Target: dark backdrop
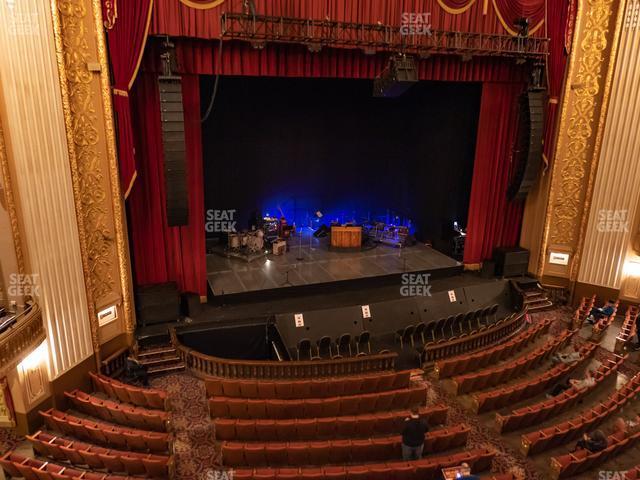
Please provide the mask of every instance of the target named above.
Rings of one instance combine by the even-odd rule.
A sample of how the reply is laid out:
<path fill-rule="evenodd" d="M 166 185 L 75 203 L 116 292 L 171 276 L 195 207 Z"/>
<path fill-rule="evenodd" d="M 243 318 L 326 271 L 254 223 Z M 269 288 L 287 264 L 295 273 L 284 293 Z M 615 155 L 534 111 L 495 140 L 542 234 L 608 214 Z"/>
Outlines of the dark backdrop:
<path fill-rule="evenodd" d="M 221 77 L 212 115 L 203 125 L 203 147 L 206 209 L 236 209 L 239 228 L 245 228 L 252 211 L 277 215 L 279 205 L 289 220 L 306 226 L 316 209 L 323 212 L 325 221 L 373 218 L 411 221 L 418 238 L 445 249 L 443 230 L 455 220 L 466 223 L 469 203 L 481 90 L 480 83 L 419 82 L 398 99 L 372 98 L 372 82 L 368 80 L 277 78 L 271 77 Z M 201 82 L 203 112 L 210 99 L 214 77 L 203 76 Z"/>

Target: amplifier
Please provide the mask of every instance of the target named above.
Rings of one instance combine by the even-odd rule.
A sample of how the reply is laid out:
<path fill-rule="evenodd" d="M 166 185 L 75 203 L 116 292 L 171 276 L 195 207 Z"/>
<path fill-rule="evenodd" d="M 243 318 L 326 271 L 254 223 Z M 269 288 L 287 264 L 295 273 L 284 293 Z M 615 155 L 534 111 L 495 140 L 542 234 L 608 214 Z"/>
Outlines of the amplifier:
<path fill-rule="evenodd" d="M 527 273 L 530 253 L 528 250 L 520 247 L 497 247 L 493 253 L 493 259 L 495 263 L 495 274 L 498 276 L 508 277 L 515 276 L 522 276 Z"/>

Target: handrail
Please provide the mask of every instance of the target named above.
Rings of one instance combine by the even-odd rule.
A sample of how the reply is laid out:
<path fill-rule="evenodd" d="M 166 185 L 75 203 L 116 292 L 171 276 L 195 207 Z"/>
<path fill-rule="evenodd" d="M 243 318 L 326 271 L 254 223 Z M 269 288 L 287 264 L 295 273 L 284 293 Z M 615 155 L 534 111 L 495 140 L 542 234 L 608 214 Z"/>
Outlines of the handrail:
<path fill-rule="evenodd" d="M 16 315 L 16 323 L 0 335 L 0 373 L 10 369 L 27 355 L 32 350 L 45 340 L 46 334 L 43 324 L 41 308 L 36 304 L 27 307 L 23 312 Z"/>
<path fill-rule="evenodd" d="M 484 348 L 497 342 L 502 341 L 516 333 L 524 324 L 526 320 L 527 310 L 526 305 L 523 310 L 497 322 L 485 330 L 477 333 L 453 340 L 439 343 L 427 344 L 424 349 L 424 360 L 426 364 L 431 364 L 438 360 L 443 359 Z"/>
<path fill-rule="evenodd" d="M 283 361 L 282 357 L 277 347 L 277 346 L 273 340 L 271 343 L 274 350 L 278 359 L 278 361 Z"/>
<path fill-rule="evenodd" d="M 125 346 L 119 349 L 109 356 L 101 361 L 101 373 L 109 377 L 116 377 L 122 373 L 123 373 L 126 367 L 126 359 L 130 352 L 128 347 Z"/>
<path fill-rule="evenodd" d="M 178 338 L 175 327 L 171 327 L 169 331 L 172 344 L 183 362 L 197 377 L 204 378 L 211 376 L 233 378 L 306 378 L 354 375 L 370 372 L 390 370 L 395 369 L 396 353 L 390 353 L 347 358 L 343 359 L 306 361 L 240 360 L 222 358 L 203 354 L 182 344 Z"/>

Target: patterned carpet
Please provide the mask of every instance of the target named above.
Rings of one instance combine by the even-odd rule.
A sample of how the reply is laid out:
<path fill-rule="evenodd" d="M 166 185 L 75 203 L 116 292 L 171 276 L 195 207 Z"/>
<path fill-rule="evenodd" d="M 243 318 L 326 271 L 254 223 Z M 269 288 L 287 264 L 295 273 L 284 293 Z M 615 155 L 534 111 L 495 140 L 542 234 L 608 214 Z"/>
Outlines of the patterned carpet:
<path fill-rule="evenodd" d="M 17 436 L 14 430 L 9 428 L 0 428 L 0 455 L 14 448 L 21 442 L 21 437 Z"/>

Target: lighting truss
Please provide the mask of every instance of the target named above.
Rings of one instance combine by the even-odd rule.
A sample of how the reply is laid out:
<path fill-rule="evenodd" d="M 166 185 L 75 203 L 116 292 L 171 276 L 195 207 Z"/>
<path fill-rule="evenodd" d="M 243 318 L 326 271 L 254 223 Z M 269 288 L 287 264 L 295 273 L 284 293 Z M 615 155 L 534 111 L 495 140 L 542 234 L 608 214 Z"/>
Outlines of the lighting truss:
<path fill-rule="evenodd" d="M 474 56 L 497 56 L 544 61 L 548 53 L 549 39 L 530 37 L 449 31 L 430 29 L 419 34 L 403 34 L 399 26 L 345 22 L 316 19 L 305 19 L 275 16 L 252 15 L 241 13 L 224 13 L 221 17 L 223 39 L 235 39 L 249 42 L 256 48 L 263 48 L 266 43 L 284 43 L 305 45 L 312 51 L 319 51 L 322 47 L 339 48 L 358 48 L 369 54 L 380 52 L 400 52 L 426 58 L 434 54 L 443 55 L 458 55 L 467 60 Z"/>

